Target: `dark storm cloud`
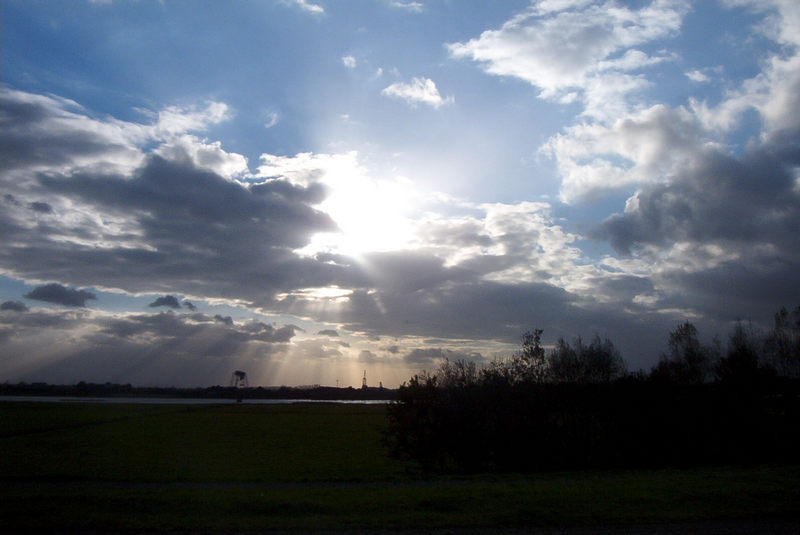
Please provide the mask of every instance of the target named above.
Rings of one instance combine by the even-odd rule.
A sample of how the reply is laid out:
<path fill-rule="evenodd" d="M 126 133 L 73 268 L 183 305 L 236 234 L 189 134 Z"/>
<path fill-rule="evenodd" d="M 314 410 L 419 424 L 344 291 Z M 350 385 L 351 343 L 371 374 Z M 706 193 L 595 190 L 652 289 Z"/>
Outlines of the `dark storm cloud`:
<path fill-rule="evenodd" d="M 229 326 L 233 326 L 234 323 L 232 318 L 229 316 L 215 315 L 214 318 L 215 321 Z"/>
<path fill-rule="evenodd" d="M 303 187 L 276 177 L 254 186 L 237 182 L 195 165 L 185 145 L 177 143 L 162 152 L 170 157 L 142 153 L 134 143 L 148 139 L 149 126 L 91 119 L 76 105 L 63 100 L 17 92 L 5 92 L 2 119 L 4 201 L 8 209 L 0 211 L 0 238 L 5 243 L 0 253 L 0 263 L 12 276 L 57 280 L 76 285 L 100 286 L 134 292 L 148 292 L 179 289 L 193 295 L 237 299 L 258 304 L 268 303 L 275 293 L 307 286 L 325 286 L 332 281 L 348 279 L 346 267 L 297 255 L 292 250 L 306 245 L 313 233 L 336 230 L 332 219 L 312 206 L 325 198 L 326 189 L 316 182 Z M 72 212 L 52 211 L 49 218 L 31 226 L 22 206 L 45 212 L 41 198 L 65 198 Z"/>
<path fill-rule="evenodd" d="M 226 384 L 232 370 L 244 369 L 256 359 L 267 363 L 275 356 L 285 351 L 296 329 L 292 324 L 276 327 L 255 322 L 231 325 L 215 322 L 213 317 L 202 314 L 179 314 L 169 311 L 159 313 L 113 316 L 86 310 L 42 310 L 22 314 L 0 314 L 0 332 L 11 332 L 10 336 L 0 337 L 0 354 L 14 357 L 4 360 L 4 373 L 9 376 L 20 366 L 29 372 L 34 369 L 38 378 L 47 382 L 95 381 L 128 382 L 147 385 L 166 384 L 193 386 L 206 386 L 210 384 Z"/>
<path fill-rule="evenodd" d="M 478 221 L 462 221 L 455 224 L 451 222 L 433 221 L 426 222 L 425 229 L 426 238 L 430 243 L 438 245 L 447 245 L 459 247 L 472 247 L 477 245 L 483 247 L 490 247 L 493 243 L 492 238 L 486 235 L 483 228 Z"/>
<path fill-rule="evenodd" d="M 666 294 L 658 306 L 690 309 L 720 320 L 730 320 L 749 314 L 754 320 L 767 321 L 779 306 L 797 302 L 795 289 L 800 287 L 800 192 L 795 171 L 800 162 L 800 134 L 776 136 L 759 148 L 739 159 L 709 150 L 695 165 L 685 169 L 668 182 L 644 187 L 634 197 L 625 213 L 609 217 L 595 232 L 595 237 L 607 239 L 619 253 L 640 255 L 644 258 L 669 252 L 669 259 L 651 279 Z"/>
<path fill-rule="evenodd" d="M 753 320 L 764 326 L 770 326 L 773 315 L 781 306 L 791 307 L 800 301 L 800 262 L 795 258 L 789 259 L 784 255 L 764 254 L 749 254 L 735 261 L 725 262 L 713 267 L 699 271 L 674 270 L 662 275 L 663 283 L 681 289 L 681 293 L 671 297 L 661 306 L 692 307 L 702 314 L 722 320 L 733 321 L 737 319 Z"/>
<path fill-rule="evenodd" d="M 197 308 L 191 301 L 185 300 L 184 299 L 183 304 L 188 310 L 195 311 Z"/>
<path fill-rule="evenodd" d="M 604 274 L 603 276 L 595 275 L 587 275 L 584 280 L 584 284 L 590 288 L 586 293 L 586 298 L 592 298 L 597 301 L 610 300 L 617 302 L 629 302 L 638 296 L 652 294 L 655 290 L 652 280 L 648 277 L 622 274 Z"/>
<path fill-rule="evenodd" d="M 177 298 L 172 295 L 168 295 L 159 297 L 153 302 L 148 305 L 148 307 L 167 307 L 175 309 L 180 309 L 181 305 Z"/>
<path fill-rule="evenodd" d="M 113 125 L 99 130 L 76 103 L 62 98 L 30 94 L 4 87 L 0 95 L 0 128 L 2 132 L 3 149 L 0 153 L 0 167 L 6 172 L 16 169 L 50 167 L 69 165 L 81 158 L 106 157 L 112 154 L 116 157 L 133 158 L 138 151 L 130 145 L 123 131 Z"/>
<path fill-rule="evenodd" d="M 289 342 L 295 335 L 298 328 L 293 325 L 286 325 L 276 329 L 267 325 L 262 325 L 262 330 L 259 337 L 255 338 L 265 341 L 280 343 Z"/>
<path fill-rule="evenodd" d="M 354 292 L 345 303 L 326 311 L 315 311 L 320 320 L 340 323 L 346 331 L 362 332 L 366 335 L 396 337 L 413 336 L 425 338 L 443 350 L 459 350 L 446 348 L 452 340 L 491 340 L 518 345 L 523 333 L 536 328 L 543 329 L 545 343 L 554 343 L 560 336 L 569 339 L 579 335 L 588 339 L 596 333 L 610 337 L 620 350 L 632 369 L 648 368 L 656 361 L 665 344 L 664 335 L 685 318 L 680 311 L 663 312 L 629 301 L 622 307 L 618 300 L 588 299 L 547 283 L 508 283 L 473 279 L 458 283 L 447 282 L 415 292 L 378 290 Z M 640 290 L 652 288 L 635 277 L 620 277 L 618 281 L 597 291 L 605 294 L 619 292 L 632 298 Z M 727 325 L 697 320 L 696 325 L 704 332 L 727 332 Z M 430 352 L 407 354 L 409 366 L 417 359 L 424 365 L 437 354 Z M 297 314 L 310 314 L 314 305 L 298 303 L 294 310 Z M 402 344 L 390 344 L 383 349 L 391 353 L 403 353 Z"/>
<path fill-rule="evenodd" d="M 149 338 L 187 340 L 205 333 L 217 333 L 216 338 L 226 340 L 233 345 L 248 342 L 264 342 L 272 344 L 288 343 L 294 337 L 297 327 L 291 324 L 277 327 L 260 322 L 246 322 L 237 325 L 229 316 L 223 317 L 218 315 L 213 317 L 203 314 L 181 315 L 169 311 L 156 314 L 142 314 L 123 317 L 109 321 L 103 332 L 112 336 L 129 338 L 146 334 Z M 236 348 L 231 348 L 231 354 L 236 354 Z"/>
<path fill-rule="evenodd" d="M 416 365 L 427 365 L 436 364 L 440 361 L 447 359 L 451 361 L 463 360 L 467 361 L 480 362 L 484 360 L 482 354 L 475 352 L 468 352 L 438 348 L 417 348 L 409 352 L 404 358 L 406 362 Z"/>
<path fill-rule="evenodd" d="M 358 356 L 358 361 L 360 362 L 373 363 L 378 361 L 381 359 L 377 355 L 372 352 L 368 350 L 361 350 Z"/>
<path fill-rule="evenodd" d="M 67 306 L 78 307 L 84 307 L 87 300 L 93 300 L 97 298 L 93 293 L 83 290 L 66 287 L 56 283 L 51 283 L 46 285 L 37 287 L 25 295 L 26 298 L 36 300 Z"/>
<path fill-rule="evenodd" d="M 0 306 L 0 310 L 19 312 L 24 312 L 28 310 L 28 308 L 23 302 L 17 301 L 4 301 Z"/>
<path fill-rule="evenodd" d="M 578 314 L 580 310 L 569 302 L 575 298 L 562 289 L 543 283 L 525 283 L 515 284 L 484 281 L 474 279 L 459 283 L 445 281 L 438 285 L 411 292 L 400 289 L 379 290 L 374 292 L 356 292 L 351 296 L 347 305 L 336 311 L 338 321 L 343 321 L 353 330 L 379 333 L 391 336 L 413 335 L 427 337 L 460 338 L 468 336 L 474 338 L 513 340 L 528 326 L 563 321 Z M 432 275 L 433 280 L 440 275 Z"/>
<path fill-rule="evenodd" d="M 401 286 L 357 291 L 350 295 L 348 301 L 331 310 L 328 317 L 323 311 L 321 319 L 343 323 L 348 330 L 391 336 L 409 335 L 436 338 L 465 338 L 492 339 L 515 343 L 523 331 L 538 326 L 551 332 L 557 325 L 559 330 L 584 325 L 588 315 L 586 309 L 580 307 L 577 298 L 562 289 L 546 283 L 509 283 L 482 281 L 476 278 L 456 283 L 445 278 L 446 268 L 439 266 L 438 273 L 418 274 L 419 280 L 441 281 L 416 291 L 407 291 Z M 307 313 L 303 303 L 297 303 L 286 312 Z M 620 314 L 610 310 L 606 318 L 609 323 L 620 319 Z"/>
<path fill-rule="evenodd" d="M 786 253 L 796 254 L 800 243 L 800 196 L 793 170 L 800 162 L 800 136 L 796 136 L 793 144 L 770 144 L 741 159 L 710 151 L 693 167 L 686 170 L 669 182 L 645 187 L 635 195 L 631 210 L 610 217 L 595 232 L 596 237 L 607 239 L 618 252 L 628 254 L 639 245 L 664 245 L 679 241 L 698 243 L 720 242 L 744 245 L 774 244 Z"/>
<path fill-rule="evenodd" d="M 223 247 L 227 253 L 241 252 L 240 248 L 251 248 L 255 240 L 272 247 L 300 247 L 306 244 L 311 232 L 335 230 L 335 226 L 329 216 L 311 208 L 307 202 L 317 197 L 317 193 L 308 191 L 315 189 L 291 185 L 279 180 L 274 180 L 249 189 L 238 183 L 230 181 L 210 171 L 196 168 L 191 162 L 168 161 L 158 156 L 151 156 L 133 180 L 102 175 L 82 174 L 64 180 L 47 175 L 40 176 L 40 183 L 49 192 L 75 198 L 98 205 L 129 211 L 146 211 L 146 215 L 137 217 L 151 243 L 164 243 L 182 249 L 211 244 Z M 181 247 L 180 239 L 185 239 L 187 245 Z"/>
<path fill-rule="evenodd" d="M 372 286 L 392 292 L 408 293 L 437 287 L 448 281 L 463 279 L 468 275 L 460 267 L 450 268 L 445 267 L 442 259 L 422 251 L 395 251 L 397 252 L 374 253 L 364 255 L 362 260 L 369 277 L 369 282 Z"/>
<path fill-rule="evenodd" d="M 324 330 L 320 330 L 317 334 L 319 335 L 333 337 L 338 337 L 339 333 L 335 330 L 331 329 L 322 329 Z"/>
<path fill-rule="evenodd" d="M 59 310 L 47 309 L 36 309 L 22 314 L 14 314 L 14 318 L 7 317 L 3 319 L 6 325 L 16 330 L 21 334 L 26 331 L 47 330 L 57 331 L 74 329 L 85 322 L 90 321 L 92 317 L 88 309 Z"/>
<path fill-rule="evenodd" d="M 43 202 L 32 202 L 28 204 L 30 209 L 36 212 L 46 214 L 53 213 L 54 211 L 51 205 L 47 203 Z"/>

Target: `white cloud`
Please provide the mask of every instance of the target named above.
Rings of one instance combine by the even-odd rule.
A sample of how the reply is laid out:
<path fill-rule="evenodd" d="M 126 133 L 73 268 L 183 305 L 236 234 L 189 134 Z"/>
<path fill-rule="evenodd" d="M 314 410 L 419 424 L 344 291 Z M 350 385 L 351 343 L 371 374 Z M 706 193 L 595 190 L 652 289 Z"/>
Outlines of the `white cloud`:
<path fill-rule="evenodd" d="M 450 96 L 446 98 L 442 98 L 435 84 L 431 79 L 414 77 L 410 83 L 405 83 L 397 82 L 383 89 L 382 94 L 394 98 L 398 98 L 406 101 L 409 105 L 413 107 L 421 103 L 437 108 L 454 102 L 454 97 Z"/>
<path fill-rule="evenodd" d="M 284 2 L 297 7 L 302 10 L 315 15 L 322 15 L 325 11 L 323 7 L 317 4 L 312 3 L 307 0 L 284 0 Z"/>
<path fill-rule="evenodd" d="M 665 180 L 672 174 L 678 165 L 683 165 L 697 157 L 711 142 L 704 138 L 702 129 L 692 113 L 683 108 L 671 109 L 661 104 L 619 119 L 609 126 L 597 123 L 584 123 L 567 128 L 563 133 L 552 137 L 540 150 L 556 158 L 562 178 L 561 197 L 567 203 L 599 192 Z"/>
<path fill-rule="evenodd" d="M 420 2 L 413 1 L 409 2 L 396 1 L 392 1 L 390 4 L 391 6 L 396 8 L 405 10 L 414 13 L 421 13 L 424 9 L 424 4 Z"/>
<path fill-rule="evenodd" d="M 265 153 L 260 156 L 262 163 L 259 167 L 255 176 L 263 178 L 273 178 L 280 177 L 294 184 L 305 187 L 320 180 L 327 175 L 347 174 L 359 168 L 356 151 L 339 154 L 331 154 L 299 153 L 294 156 L 284 156 Z"/>
<path fill-rule="evenodd" d="M 674 55 L 650 56 L 639 50 L 635 49 L 628 49 L 622 56 L 600 61 L 597 65 L 597 69 L 600 71 L 612 70 L 629 71 L 637 70 L 662 63 L 666 61 L 675 61 Z"/>
<path fill-rule="evenodd" d="M 277 112 L 273 111 L 269 111 L 266 115 L 266 120 L 263 126 L 267 129 L 271 128 L 277 125 L 280 120 L 280 116 Z"/>
<path fill-rule="evenodd" d="M 683 15 L 688 9 L 688 3 L 683 1 L 655 2 L 638 10 L 622 7 L 614 2 L 552 1 L 535 5 L 508 21 L 499 30 L 488 30 L 469 42 L 448 44 L 449 51 L 457 58 L 468 58 L 481 63 L 488 73 L 503 76 L 513 76 L 524 80 L 539 88 L 541 97 L 556 99 L 576 89 L 588 90 L 591 79 L 603 76 L 604 71 L 637 69 L 663 61 L 666 57 L 652 58 L 632 47 L 671 35 L 679 29 Z"/>
<path fill-rule="evenodd" d="M 786 45 L 800 45 L 800 34 L 796 31 L 800 24 L 800 4 L 794 0 L 723 0 L 723 3 L 731 7 L 749 7 L 754 10 L 767 13 L 768 15 L 757 28 L 764 36 Z M 769 12 L 775 12 L 779 16 L 770 16 Z"/>
<path fill-rule="evenodd" d="M 723 99 L 716 105 L 690 98 L 687 106 L 670 107 L 661 105 L 631 107 L 627 95 L 646 87 L 651 83 L 635 70 L 655 62 L 670 60 L 671 56 L 650 57 L 633 48 L 598 61 L 601 51 L 583 64 L 575 63 L 574 78 L 559 79 L 548 86 L 547 70 L 531 70 L 518 73 L 553 94 L 568 95 L 565 85 L 577 85 L 584 102 L 583 123 L 568 127 L 545 143 L 541 150 L 555 158 L 562 178 L 560 194 L 563 201 L 572 202 L 610 190 L 629 189 L 672 181 L 676 175 L 706 158 L 707 151 L 723 151 L 725 136 L 739 127 L 740 120 L 748 110 L 756 110 L 762 118 L 762 141 L 800 130 L 800 116 L 792 110 L 800 109 L 800 57 L 792 24 L 800 15 L 800 4 L 774 1 L 754 2 L 736 1 L 728 4 L 746 5 L 765 12 L 771 30 L 770 37 L 784 46 L 764 59 L 762 72 L 723 93 Z M 724 68 L 716 66 L 686 72 L 688 79 L 699 83 L 711 81 L 711 75 L 719 75 Z M 639 28 L 643 35 L 668 35 L 676 25 L 672 24 L 646 31 L 645 24 Z M 631 16 L 635 27 L 644 10 L 634 13 L 624 9 L 610 18 L 619 21 Z M 682 13 L 683 6 L 662 3 L 646 9 L 673 9 L 676 16 Z M 546 22 L 554 24 L 565 12 L 548 12 Z M 641 40 L 636 36 L 611 42 L 616 48 L 627 42 Z M 518 67 L 525 64 L 517 57 L 511 58 Z M 490 62 L 487 69 L 497 69 L 500 64 Z M 526 57 L 535 59 L 539 56 L 532 52 Z M 529 15 L 517 17 L 524 22 Z M 584 13 L 594 10 L 593 3 Z M 573 4 L 559 2 L 560 7 Z M 625 29 L 615 39 L 629 31 Z"/>
<path fill-rule="evenodd" d="M 185 134 L 177 137 L 163 144 L 153 152 L 169 160 L 178 162 L 187 160 L 199 168 L 210 170 L 224 177 L 230 179 L 248 172 L 247 159 L 242 155 L 225 151 L 219 141 L 211 142 L 201 140 L 195 136 Z"/>
<path fill-rule="evenodd" d="M 205 130 L 210 125 L 230 119 L 231 111 L 228 105 L 222 102 L 208 101 L 204 108 L 199 109 L 195 106 L 184 107 L 170 106 L 158 112 L 155 128 L 159 137 L 166 137 L 191 131 Z"/>
<path fill-rule="evenodd" d="M 354 69 L 357 65 L 357 61 L 355 57 L 351 55 L 347 55 L 342 57 L 342 64 L 349 69 Z"/>
<path fill-rule="evenodd" d="M 701 83 L 705 83 L 710 81 L 710 77 L 704 72 L 700 70 L 693 70 L 685 73 L 686 77 L 694 82 Z"/>
<path fill-rule="evenodd" d="M 615 120 L 631 112 L 628 95 L 634 92 L 645 89 L 651 85 L 642 75 L 632 75 L 624 72 L 612 71 L 586 81 L 583 94 L 584 104 L 584 110 L 581 115 L 586 118 L 605 123 Z"/>
<path fill-rule="evenodd" d="M 783 47 L 762 60 L 763 68 L 761 73 L 743 82 L 739 87 L 729 90 L 721 102 L 713 107 L 704 101 L 691 100 L 692 108 L 706 128 L 722 132 L 727 132 L 737 127 L 742 116 L 748 110 L 755 109 L 764 121 L 763 138 L 800 129 L 800 114 L 796 113 L 800 106 L 800 34 L 796 31 L 800 20 L 800 4 L 791 0 L 727 0 L 729 5 L 746 5 L 766 12 L 763 24 L 768 30 L 761 28 L 765 36 Z"/>

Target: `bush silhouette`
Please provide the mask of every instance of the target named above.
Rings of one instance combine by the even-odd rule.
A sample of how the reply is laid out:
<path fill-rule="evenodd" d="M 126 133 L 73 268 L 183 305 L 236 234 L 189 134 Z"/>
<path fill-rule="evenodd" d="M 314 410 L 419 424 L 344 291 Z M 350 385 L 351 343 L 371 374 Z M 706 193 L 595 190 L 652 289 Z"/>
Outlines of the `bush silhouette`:
<path fill-rule="evenodd" d="M 400 388 L 398 402 L 389 407 L 390 428 L 385 440 L 393 456 L 415 462 L 424 473 L 525 472 L 587 468 L 627 468 L 796 461 L 800 445 L 800 379 L 780 376 L 761 364 L 761 337 L 738 324 L 730 337 L 726 357 L 718 358 L 718 347 L 700 345 L 695 327 L 686 321 L 668 335 L 669 351 L 649 375 L 626 373 L 624 362 L 611 341 L 595 336 L 587 346 L 578 337 L 572 345 L 560 339 L 548 355 L 542 347 L 540 329 L 525 334 L 521 351 L 506 360 L 496 359 L 482 369 L 467 361 L 444 361 L 435 373 L 419 373 Z"/>

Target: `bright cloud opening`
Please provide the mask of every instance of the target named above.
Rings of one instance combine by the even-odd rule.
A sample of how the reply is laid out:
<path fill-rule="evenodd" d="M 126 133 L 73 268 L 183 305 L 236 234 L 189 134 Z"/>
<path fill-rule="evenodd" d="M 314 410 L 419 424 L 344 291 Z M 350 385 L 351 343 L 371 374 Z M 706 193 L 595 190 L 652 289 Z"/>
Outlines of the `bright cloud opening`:
<path fill-rule="evenodd" d="M 338 232 L 317 233 L 308 245 L 301 249 L 299 253 L 309 255 L 324 252 L 358 256 L 368 252 L 404 249 L 412 242 L 414 230 L 411 218 L 420 198 L 410 180 L 400 177 L 376 178 L 360 164 L 356 152 L 334 155 L 305 153 L 290 157 L 262 155 L 263 164 L 259 169 L 259 176 L 282 176 L 298 184 L 305 185 L 311 182 L 320 182 L 327 187 L 328 195 L 318 208 L 329 215 L 338 226 Z"/>

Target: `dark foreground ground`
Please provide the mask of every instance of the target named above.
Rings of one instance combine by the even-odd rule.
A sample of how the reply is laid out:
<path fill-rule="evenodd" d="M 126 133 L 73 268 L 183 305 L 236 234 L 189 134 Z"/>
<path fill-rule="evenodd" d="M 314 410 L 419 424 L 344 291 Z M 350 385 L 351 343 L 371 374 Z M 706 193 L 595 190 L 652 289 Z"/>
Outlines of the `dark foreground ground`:
<path fill-rule="evenodd" d="M 800 466 L 717 467 L 685 469 L 551 473 L 532 476 L 488 476 L 420 478 L 411 467 L 385 457 L 380 437 L 385 423 L 384 406 L 321 405 L 260 405 L 186 406 L 8 403 L 0 404 L 0 531 L 11 533 L 252 533 L 477 534 L 492 533 L 576 534 L 701 534 L 800 533 Z"/>
<path fill-rule="evenodd" d="M 362 530 L 357 528 L 346 530 L 306 530 L 274 531 L 270 530 L 254 531 L 250 530 L 213 531 L 203 530 L 170 532 L 186 535 L 202 534 L 213 535 L 258 535 L 266 533 L 273 535 L 304 535 L 308 534 L 327 535 L 353 534 L 358 535 L 490 535 L 494 534 L 507 535 L 759 535 L 796 535 L 800 529 L 800 521 L 787 519 L 765 519 L 761 520 L 729 521 L 679 522 L 657 525 L 580 527 L 570 526 L 565 527 L 513 528 L 446 528 L 386 529 Z M 116 531 L 112 530 L 98 530 L 57 531 L 64 534 L 97 535 L 112 533 L 131 533 L 127 531 Z M 159 535 L 164 531 L 137 531 L 135 533 Z M 51 530 L 34 530 L 27 533 L 51 533 Z"/>

